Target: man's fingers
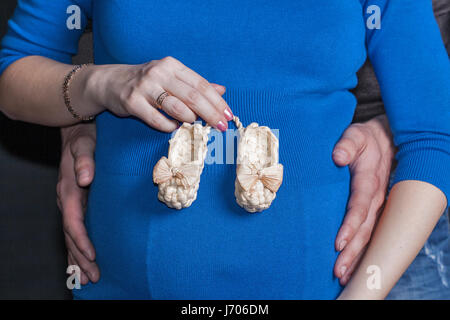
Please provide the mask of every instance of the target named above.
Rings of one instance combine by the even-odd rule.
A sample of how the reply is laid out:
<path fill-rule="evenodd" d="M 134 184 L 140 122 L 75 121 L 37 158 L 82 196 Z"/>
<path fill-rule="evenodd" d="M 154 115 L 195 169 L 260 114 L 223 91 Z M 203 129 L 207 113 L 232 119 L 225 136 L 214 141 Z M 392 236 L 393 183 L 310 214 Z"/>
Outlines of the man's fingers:
<path fill-rule="evenodd" d="M 334 272 L 335 274 L 340 280 L 341 285 L 346 285 L 348 282 L 354 270 L 365 251 L 378 218 L 378 214 L 382 208 L 385 196 L 383 192 L 378 189 L 375 195 L 373 196 L 366 219 L 360 227 L 354 237 L 352 238 L 339 255 L 335 265 Z"/>
<path fill-rule="evenodd" d="M 89 281 L 88 277 L 87 276 L 84 271 L 80 268 L 80 282 L 82 285 L 86 285 Z M 68 253 L 68 259 L 69 265 L 75 265 L 79 267 L 79 265 L 76 261 L 70 251 Z"/>
<path fill-rule="evenodd" d="M 378 219 L 379 213 L 381 211 L 384 200 L 385 194 L 378 194 L 373 200 L 369 212 L 368 216 L 357 235 L 350 241 L 355 243 L 348 246 L 351 248 L 352 254 L 349 254 L 344 250 L 340 255 L 344 254 L 341 261 L 337 261 L 337 266 L 336 270 L 338 270 L 344 265 L 345 267 L 347 262 L 350 266 L 343 276 L 340 279 L 340 285 L 346 285 L 350 279 L 355 269 L 366 250 L 368 242 L 370 241 L 371 235 Z M 347 253 L 349 255 L 350 256 L 346 257 Z"/>
<path fill-rule="evenodd" d="M 352 178 L 351 196 L 348 203 L 346 216 L 336 238 L 335 246 L 338 251 L 342 251 L 357 232 L 367 217 L 374 197 L 378 189 L 377 176 L 369 172 L 363 172 L 355 172 Z"/>
<path fill-rule="evenodd" d="M 347 283 L 353 271 L 365 249 L 377 220 L 378 213 L 383 204 L 389 172 L 384 168 L 389 166 L 382 161 L 384 154 L 380 145 L 379 135 L 372 130 L 372 126 L 365 124 L 353 124 L 344 133 L 341 140 L 337 143 L 333 154 L 333 158 L 337 165 L 349 165 L 352 174 L 351 189 L 351 194 L 347 209 L 347 214 L 337 236 L 335 245 L 337 250 L 341 251 L 336 262 L 334 273 L 340 278 L 341 285 Z"/>
<path fill-rule="evenodd" d="M 370 239 L 371 233 L 371 228 L 363 226 L 358 232 L 351 241 L 347 244 L 345 248 L 339 255 L 335 265 L 334 272 L 338 278 L 342 278 L 350 268 L 353 263 L 358 256 L 364 249 Z"/>
<path fill-rule="evenodd" d="M 95 153 L 95 141 L 93 137 L 85 136 L 79 136 L 71 145 L 71 152 L 74 159 L 74 166 L 76 179 L 79 186 L 84 187 L 90 185 L 93 179 L 95 170 L 94 151 Z"/>
<path fill-rule="evenodd" d="M 70 252 L 68 252 L 67 257 L 69 267 L 71 265 L 75 265 L 75 264 L 71 255 L 70 256 Z"/>
<path fill-rule="evenodd" d="M 348 269 L 342 277 L 340 277 L 340 284 L 343 286 L 345 286 L 348 282 L 354 271 L 358 265 L 365 252 L 365 250 L 361 250 L 361 252 L 356 256 Z M 366 249 L 367 247 L 363 248 Z"/>
<path fill-rule="evenodd" d="M 76 176 L 77 182 L 80 187 L 85 187 L 89 186 L 92 182 L 94 177 L 95 169 L 95 162 L 92 156 L 88 155 L 80 155 L 82 156 L 78 156 L 75 160 L 75 164 Z"/>
<path fill-rule="evenodd" d="M 332 156 L 335 163 L 339 166 L 343 166 L 347 165 L 353 161 L 364 149 L 366 141 L 364 134 L 357 124 L 354 124 L 347 128 L 341 138 L 336 145 L 333 152 Z"/>
<path fill-rule="evenodd" d="M 95 250 L 88 236 L 84 223 L 84 214 L 82 204 L 83 190 L 78 189 L 77 187 L 73 188 L 66 187 L 64 191 L 64 185 L 62 188 L 63 197 L 61 201 L 63 220 L 63 226 L 64 230 L 71 238 L 80 251 L 91 261 L 95 260 Z"/>
<path fill-rule="evenodd" d="M 68 217 L 66 223 L 65 230 L 70 238 L 71 238 L 78 249 L 88 260 L 93 261 L 95 260 L 95 251 L 93 246 L 88 236 L 82 219 L 74 217 Z"/>
<path fill-rule="evenodd" d="M 97 282 L 100 276 L 100 273 L 98 268 L 95 262 L 92 262 L 87 259 L 86 258 L 78 249 L 74 243 L 70 236 L 66 235 L 66 243 L 68 250 L 79 267 L 85 272 L 89 279 L 93 282 Z"/>
<path fill-rule="evenodd" d="M 350 276 L 356 262 L 358 262 L 361 255 L 365 250 L 370 239 L 377 220 L 380 209 L 379 201 L 376 199 L 379 197 L 375 197 L 370 206 L 368 215 L 366 219 L 359 229 L 357 233 L 345 247 L 343 251 L 339 255 L 335 265 L 335 275 L 341 279 L 341 284 L 347 282 Z"/>
<path fill-rule="evenodd" d="M 83 127 L 75 127 L 66 132 L 66 139 L 63 145 L 63 151 L 60 165 L 59 178 L 57 186 L 57 203 L 63 217 L 63 223 L 64 231 L 68 253 L 68 263 L 71 265 L 78 265 L 81 270 L 81 277 L 80 282 L 85 285 L 90 279 L 94 282 L 98 280 L 99 276 L 99 271 L 95 261 L 95 250 L 87 234 L 84 224 L 84 204 L 87 198 L 87 194 L 86 190 L 82 188 L 91 184 L 95 171 L 94 155 L 96 139 L 95 136 L 95 125 L 88 124 L 84 124 Z"/>

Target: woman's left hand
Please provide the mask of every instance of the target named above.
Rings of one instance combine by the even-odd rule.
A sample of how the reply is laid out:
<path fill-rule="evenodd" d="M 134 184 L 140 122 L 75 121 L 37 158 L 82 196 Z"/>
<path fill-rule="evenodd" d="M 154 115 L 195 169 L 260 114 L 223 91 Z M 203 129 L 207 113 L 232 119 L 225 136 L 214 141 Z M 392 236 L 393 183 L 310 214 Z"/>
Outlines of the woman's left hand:
<path fill-rule="evenodd" d="M 382 115 L 363 123 L 356 123 L 347 128 L 339 142 L 337 143 L 333 152 L 333 159 L 338 166 L 349 166 L 351 173 L 351 195 L 347 207 L 347 212 L 343 223 L 336 238 L 335 247 L 340 253 L 335 265 L 334 273 L 340 280 L 341 285 L 346 285 L 364 252 L 370 239 L 379 214 L 385 201 L 388 183 L 395 151 L 394 145 L 386 116 Z"/>

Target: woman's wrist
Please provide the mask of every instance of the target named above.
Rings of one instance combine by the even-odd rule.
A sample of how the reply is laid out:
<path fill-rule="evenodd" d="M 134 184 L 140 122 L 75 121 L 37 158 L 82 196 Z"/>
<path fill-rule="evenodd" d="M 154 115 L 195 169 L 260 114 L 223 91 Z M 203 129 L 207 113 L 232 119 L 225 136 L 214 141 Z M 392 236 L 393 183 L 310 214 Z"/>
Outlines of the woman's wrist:
<path fill-rule="evenodd" d="M 95 116 L 105 110 L 105 104 L 102 98 L 105 96 L 104 89 L 106 87 L 104 84 L 105 80 L 102 76 L 102 66 L 91 65 L 87 65 L 74 76 L 70 85 L 70 93 L 71 103 L 76 112 L 84 117 Z"/>

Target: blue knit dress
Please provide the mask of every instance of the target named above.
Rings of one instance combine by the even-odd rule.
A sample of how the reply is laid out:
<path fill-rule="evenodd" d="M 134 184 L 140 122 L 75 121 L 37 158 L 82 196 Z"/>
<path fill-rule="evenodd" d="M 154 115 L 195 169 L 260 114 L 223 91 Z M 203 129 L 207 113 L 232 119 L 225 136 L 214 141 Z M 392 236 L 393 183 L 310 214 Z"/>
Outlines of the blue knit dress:
<path fill-rule="evenodd" d="M 246 125 L 253 121 L 279 131 L 280 161 L 284 166 L 284 181 L 271 207 L 262 213 L 250 214 L 237 205 L 234 196 L 235 165 L 231 163 L 236 142 L 225 133 L 212 132 L 210 149 L 214 143 L 214 163 L 207 163 L 202 174 L 198 197 L 191 207 L 178 211 L 168 208 L 157 199 L 157 188 L 152 181 L 152 170 L 159 157 L 167 155 L 169 134 L 159 132 L 132 118 L 122 119 L 106 111 L 97 117 L 96 176 L 90 191 L 86 222 L 96 250 L 102 279 L 96 284 L 91 283 L 72 293 L 79 299 L 107 298 L 176 299 L 335 299 L 342 289 L 332 272 L 336 257 L 334 240 L 345 213 L 350 179 L 348 168 L 336 168 L 331 156 L 334 145 L 351 122 L 356 104 L 355 97 L 348 91 L 357 84 L 356 73 L 368 55 L 374 65 L 398 150 L 398 164 L 395 181 L 410 180 L 426 181 L 438 187 L 449 197 L 450 193 L 450 65 L 428 0 L 357 0 L 335 1 L 316 0 L 242 1 L 161 0 L 143 1 L 90 0 L 76 1 L 21 0 L 9 24 L 9 30 L 3 41 L 0 56 L 0 72 L 17 59 L 30 55 L 41 55 L 66 63 L 77 50 L 78 41 L 89 17 L 93 22 L 95 64 L 138 64 L 172 55 L 208 80 L 226 86 L 225 100 Z M 66 12 L 70 5 L 76 5 L 81 15 L 81 29 L 69 29 L 66 21 L 74 11 Z"/>

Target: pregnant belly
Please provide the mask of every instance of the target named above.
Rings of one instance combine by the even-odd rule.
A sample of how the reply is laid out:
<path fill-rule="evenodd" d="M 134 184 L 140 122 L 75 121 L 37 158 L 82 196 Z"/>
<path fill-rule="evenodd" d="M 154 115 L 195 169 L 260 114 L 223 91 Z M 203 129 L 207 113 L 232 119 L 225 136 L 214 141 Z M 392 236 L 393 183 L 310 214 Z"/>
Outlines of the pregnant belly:
<path fill-rule="evenodd" d="M 99 284 L 85 286 L 74 294 L 76 298 L 141 298 L 164 299 L 334 299 L 341 289 L 337 280 L 333 276 L 333 267 L 337 255 L 334 249 L 334 240 L 344 215 L 349 186 L 349 178 L 347 169 L 336 169 L 333 176 L 328 180 L 308 182 L 301 179 L 286 179 L 270 209 L 258 214 L 249 214 L 237 205 L 234 198 L 235 167 L 231 165 L 206 165 L 202 176 L 197 199 L 191 207 L 178 211 L 168 208 L 157 200 L 157 188 L 153 185 L 151 175 L 132 176 L 98 173 L 91 189 L 86 220 L 89 232 L 97 251 L 97 260 L 102 273 Z"/>
<path fill-rule="evenodd" d="M 157 200 L 157 188 L 152 181 L 152 168 L 159 158 L 167 153 L 169 135 L 154 131 L 135 119 L 120 119 L 106 112 L 97 119 L 96 177 L 91 188 L 86 219 L 89 233 L 96 247 L 101 279 L 98 284 L 87 286 L 74 294 L 79 298 L 225 299 L 307 299 L 311 298 L 334 299 L 341 289 L 337 280 L 333 276 L 333 268 L 337 254 L 334 249 L 334 240 L 344 215 L 349 189 L 349 174 L 347 168 L 336 168 L 331 159 L 332 148 L 352 118 L 355 100 L 349 93 L 341 92 L 307 96 L 295 93 L 283 92 L 262 93 L 258 91 L 227 88 L 226 100 L 245 124 L 255 121 L 278 131 L 280 143 L 280 161 L 284 166 L 284 180 L 271 207 L 260 214 L 249 214 L 237 205 L 234 196 L 235 165 L 224 164 L 234 158 L 227 134 L 215 135 L 210 144 L 216 147 L 213 158 L 219 162 L 206 164 L 202 175 L 197 199 L 191 207 L 178 211 L 168 208 Z M 218 150 L 223 150 L 221 158 L 217 156 Z"/>

